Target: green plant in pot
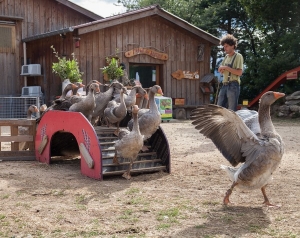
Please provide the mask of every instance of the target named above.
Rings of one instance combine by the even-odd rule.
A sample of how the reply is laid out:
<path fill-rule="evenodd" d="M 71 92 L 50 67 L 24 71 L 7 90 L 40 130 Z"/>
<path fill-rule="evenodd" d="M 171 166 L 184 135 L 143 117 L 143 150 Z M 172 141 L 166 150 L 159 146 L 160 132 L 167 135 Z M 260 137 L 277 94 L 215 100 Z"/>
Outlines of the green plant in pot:
<path fill-rule="evenodd" d="M 54 73 L 61 78 L 62 82 L 67 79 L 72 83 L 78 82 L 82 82 L 82 78 L 83 72 L 80 72 L 77 60 L 75 57 L 74 53 L 70 54 L 72 55 L 72 59 L 68 59 L 65 57 L 60 57 L 53 46 L 51 46 L 51 50 L 52 49 L 55 56 L 58 60 L 58 62 L 52 64 L 52 72 Z"/>
<path fill-rule="evenodd" d="M 112 82 L 114 80 L 119 80 L 120 77 L 123 76 L 124 73 L 122 67 L 118 65 L 118 60 L 115 58 L 108 58 L 107 56 L 106 60 L 108 64 L 108 65 L 102 68 L 99 69 L 101 69 L 103 73 L 107 75 L 109 81 Z"/>
<path fill-rule="evenodd" d="M 53 46 L 53 44 L 50 48 L 52 49 L 55 56 L 58 60 L 58 62 L 52 64 L 52 72 L 54 73 L 61 78 L 62 82 L 62 92 L 64 89 L 69 83 L 82 82 L 82 78 L 83 72 L 80 72 L 77 60 L 74 53 L 70 54 L 72 55 L 72 59 L 68 59 L 65 57 L 60 57 Z M 71 96 L 71 91 L 67 92 L 67 96 Z M 83 91 L 82 88 L 78 90 L 78 93 L 80 93 L 80 90 Z"/>

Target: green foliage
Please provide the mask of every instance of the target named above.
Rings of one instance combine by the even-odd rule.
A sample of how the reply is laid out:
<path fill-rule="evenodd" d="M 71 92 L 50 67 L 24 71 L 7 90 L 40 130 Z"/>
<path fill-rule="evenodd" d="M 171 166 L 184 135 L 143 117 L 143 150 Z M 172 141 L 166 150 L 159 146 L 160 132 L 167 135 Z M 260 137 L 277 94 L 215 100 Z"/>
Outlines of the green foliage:
<path fill-rule="evenodd" d="M 116 58 L 108 58 L 107 56 L 106 60 L 108 64 L 109 65 L 102 68 L 100 68 L 103 72 L 104 73 L 108 75 L 109 80 L 112 80 L 120 78 L 124 74 L 123 70 L 121 66 L 118 66 L 118 62 Z"/>
<path fill-rule="evenodd" d="M 69 79 L 71 83 L 78 82 L 82 82 L 82 78 L 83 72 L 80 72 L 77 60 L 75 57 L 74 53 L 72 53 L 72 59 L 66 59 L 66 57 L 59 57 L 58 53 L 53 46 L 49 47 L 52 49 L 55 56 L 58 60 L 58 62 L 52 64 L 52 69 L 53 73 L 54 73 L 60 77 L 63 82 L 65 79 Z"/>

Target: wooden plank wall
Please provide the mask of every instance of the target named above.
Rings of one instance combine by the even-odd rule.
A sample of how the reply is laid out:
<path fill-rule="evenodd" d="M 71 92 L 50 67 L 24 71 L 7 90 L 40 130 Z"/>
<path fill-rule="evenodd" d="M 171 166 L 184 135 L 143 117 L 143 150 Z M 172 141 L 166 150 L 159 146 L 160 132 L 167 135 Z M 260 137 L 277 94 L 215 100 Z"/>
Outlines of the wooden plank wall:
<path fill-rule="evenodd" d="M 21 40 L 24 38 L 46 32 L 53 31 L 72 26 L 92 21 L 89 17 L 83 15 L 53 0 L 2 0 L 0 3 L 0 16 L 3 16 L 15 18 L 23 18 L 23 20 L 16 20 L 16 50 L 14 54 L 4 53 L 0 53 L 0 65 L 1 75 L 0 77 L 2 84 L 0 88 L 0 95 L 9 95 L 18 96 L 21 94 L 21 90 L 24 85 L 24 77 L 20 76 L 21 70 L 21 59 L 23 56 L 23 45 Z M 35 84 L 37 80 L 40 84 L 41 79 L 34 79 L 28 77 L 29 85 L 41 85 L 39 84 Z M 30 63 L 43 63 L 36 60 L 32 57 Z M 8 17 L 2 20 L 9 21 Z"/>
<path fill-rule="evenodd" d="M 84 34 L 80 36 L 80 48 L 75 48 L 72 33 L 68 33 L 66 39 L 56 36 L 28 43 L 28 51 L 33 59 L 37 62 L 41 63 L 46 62 L 43 66 L 45 74 L 44 79 L 43 90 L 45 90 L 48 104 L 61 92 L 61 83 L 59 78 L 52 73 L 51 64 L 57 61 L 50 49 L 52 44 L 59 53 L 70 57 L 73 51 L 80 64 L 80 70 L 84 72 L 83 79 L 83 83 L 86 84 L 91 80 L 96 79 L 103 83 L 103 75 L 100 68 L 104 66 L 106 61 L 106 57 L 117 54 L 121 62 L 125 63 L 127 71 L 129 68 L 129 63 L 146 63 L 162 65 L 163 69 L 160 76 L 160 85 L 162 86 L 165 96 L 175 98 L 185 98 L 188 105 L 197 105 L 208 102 L 209 95 L 204 96 L 201 91 L 199 85 L 199 80 L 193 80 L 187 79 L 177 80 L 172 78 L 170 74 L 179 69 L 200 72 L 200 78 L 210 72 L 210 43 L 159 17 L 149 17 Z M 153 58 L 147 55 L 139 55 L 129 58 L 124 57 L 125 52 L 137 47 L 145 47 L 169 54 L 169 59 L 165 61 Z M 205 50 L 204 61 L 197 62 L 197 49 L 200 44 L 205 44 Z M 34 83 L 40 83 L 40 80 Z"/>

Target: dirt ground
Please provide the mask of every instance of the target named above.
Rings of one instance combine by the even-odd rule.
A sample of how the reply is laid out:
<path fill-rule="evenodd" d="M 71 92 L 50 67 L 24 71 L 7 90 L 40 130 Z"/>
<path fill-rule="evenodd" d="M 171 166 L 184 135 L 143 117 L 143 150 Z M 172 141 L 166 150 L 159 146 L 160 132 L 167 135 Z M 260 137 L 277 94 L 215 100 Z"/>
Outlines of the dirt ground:
<path fill-rule="evenodd" d="M 289 120 L 282 120 L 276 119 L 274 125 L 286 143 L 286 150 L 280 168 L 273 174 L 274 178 L 267 190 L 271 202 L 282 205 L 282 208 L 268 208 L 262 205 L 263 197 L 260 190 L 246 191 L 234 190 L 231 199 L 232 204 L 223 207 L 222 202 L 225 193 L 231 184 L 225 173 L 220 168 L 220 164 L 228 164 L 210 140 L 205 138 L 194 129 L 189 120 L 165 122 L 161 125 L 168 139 L 171 153 L 171 174 L 163 172 L 133 176 L 131 180 L 126 180 L 120 176 L 105 178 L 102 182 L 82 176 L 78 164 L 70 163 L 62 163 L 47 165 L 33 161 L 25 162 L 0 162 L 0 237 L 202 237 L 206 238 L 219 237 L 267 237 L 290 238 L 300 237 L 300 160 L 299 139 L 300 132 L 299 119 Z"/>

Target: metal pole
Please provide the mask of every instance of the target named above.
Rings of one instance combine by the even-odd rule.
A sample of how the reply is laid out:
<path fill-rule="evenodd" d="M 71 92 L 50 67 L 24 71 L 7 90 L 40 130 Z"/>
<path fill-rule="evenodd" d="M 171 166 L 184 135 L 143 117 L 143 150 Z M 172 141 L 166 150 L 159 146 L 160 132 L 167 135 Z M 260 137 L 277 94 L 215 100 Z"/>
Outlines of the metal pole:
<path fill-rule="evenodd" d="M 27 65 L 27 61 L 26 46 L 26 42 L 23 42 L 23 49 L 24 61 L 24 65 Z M 26 88 L 27 84 L 27 76 L 24 76 L 24 85 Z"/>

